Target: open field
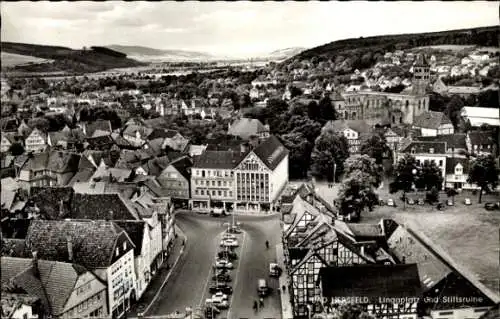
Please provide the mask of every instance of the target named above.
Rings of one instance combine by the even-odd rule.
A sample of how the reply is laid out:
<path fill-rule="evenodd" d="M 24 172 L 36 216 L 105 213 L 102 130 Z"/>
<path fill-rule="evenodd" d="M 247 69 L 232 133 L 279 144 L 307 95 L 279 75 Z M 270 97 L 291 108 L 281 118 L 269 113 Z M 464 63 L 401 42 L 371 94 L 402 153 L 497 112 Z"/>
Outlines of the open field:
<path fill-rule="evenodd" d="M 500 200 L 499 196 L 493 195 L 483 195 L 483 204 L 477 204 L 478 197 L 465 192 L 455 197 L 455 206 L 445 207 L 443 211 L 438 211 L 434 206 L 426 205 L 422 206 L 408 205 L 403 210 L 403 203 L 399 200 L 400 194 L 388 194 L 384 186 L 379 192 L 381 199 L 393 198 L 399 207 L 390 207 L 386 206 L 378 207 L 372 212 L 365 213 L 362 217 L 362 222 L 377 222 L 382 218 L 390 218 L 401 224 L 405 224 L 410 228 L 423 233 L 438 246 L 448 253 L 455 262 L 467 269 L 480 281 L 486 286 L 497 293 L 500 293 L 498 276 L 499 270 L 498 256 L 500 252 L 499 237 L 500 211 L 488 211 L 484 209 L 484 203 Z M 329 188 L 326 183 L 316 183 L 317 192 L 331 203 L 335 195 L 338 187 Z M 463 201 L 466 196 L 472 200 L 472 205 L 468 206 L 464 205 Z M 441 202 L 446 199 L 446 195 L 440 195 Z M 417 196 L 409 194 L 409 197 L 417 198 Z"/>
<path fill-rule="evenodd" d="M 16 54 L 4 52 L 1 52 L 1 58 L 2 66 L 5 67 L 14 67 L 14 66 L 27 64 L 34 63 L 40 63 L 51 62 L 51 60 L 34 57 L 32 56 Z"/>

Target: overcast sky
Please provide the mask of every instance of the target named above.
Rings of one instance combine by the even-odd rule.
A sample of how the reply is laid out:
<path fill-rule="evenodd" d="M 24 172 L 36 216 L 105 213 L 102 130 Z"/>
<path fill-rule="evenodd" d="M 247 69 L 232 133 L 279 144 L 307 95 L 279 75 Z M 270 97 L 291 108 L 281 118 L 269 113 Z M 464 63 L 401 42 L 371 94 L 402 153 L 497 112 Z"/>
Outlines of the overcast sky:
<path fill-rule="evenodd" d="M 117 44 L 146 46 L 163 49 L 183 49 L 227 55 L 249 55 L 292 47 L 312 47 L 345 38 L 376 35 L 436 31 L 482 26 L 496 25 L 499 21 L 499 2 L 438 2 L 434 1 L 412 2 L 274 2 L 213 2 L 209 3 L 193 2 L 131 2 L 110 1 L 106 2 L 1 2 L 2 26 L 2 41 L 58 45 L 80 48 L 84 46 Z"/>

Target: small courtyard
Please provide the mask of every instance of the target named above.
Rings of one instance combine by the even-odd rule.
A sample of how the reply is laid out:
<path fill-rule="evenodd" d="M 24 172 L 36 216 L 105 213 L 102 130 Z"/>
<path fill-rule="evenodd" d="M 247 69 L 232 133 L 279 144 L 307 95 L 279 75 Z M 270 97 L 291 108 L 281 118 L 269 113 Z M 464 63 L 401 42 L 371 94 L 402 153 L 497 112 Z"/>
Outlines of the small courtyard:
<path fill-rule="evenodd" d="M 485 202 L 495 202 L 500 200 L 500 195 L 483 195 L 482 204 L 478 204 L 478 195 L 472 195 L 470 191 L 465 191 L 455 197 L 454 206 L 447 206 L 441 211 L 437 210 L 435 205 L 408 205 L 404 206 L 400 199 L 401 193 L 389 194 L 387 189 L 388 181 L 378 191 L 380 199 L 386 200 L 392 198 L 398 207 L 380 206 L 376 207 L 373 212 L 363 213 L 361 222 L 377 222 L 382 218 L 390 218 L 401 224 L 405 224 L 411 229 L 423 233 L 438 246 L 447 252 L 453 260 L 467 269 L 486 286 L 499 294 L 499 281 L 498 277 L 499 269 L 498 257 L 500 252 L 498 241 L 500 220 L 500 211 L 487 211 L 484 207 Z M 315 183 L 316 192 L 331 204 L 336 195 L 340 184 L 336 184 L 331 187 L 326 183 Z M 465 205 L 463 200 L 467 197 L 471 199 L 472 205 Z M 415 199 L 425 196 L 408 193 L 409 197 Z M 442 192 L 439 201 L 444 202 L 448 197 Z"/>

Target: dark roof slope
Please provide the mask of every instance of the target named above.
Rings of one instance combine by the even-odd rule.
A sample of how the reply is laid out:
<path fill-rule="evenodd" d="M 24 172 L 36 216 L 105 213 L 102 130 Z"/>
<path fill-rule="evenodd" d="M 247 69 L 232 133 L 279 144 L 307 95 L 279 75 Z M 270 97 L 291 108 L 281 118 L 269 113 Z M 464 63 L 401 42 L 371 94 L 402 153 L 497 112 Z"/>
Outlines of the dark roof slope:
<path fill-rule="evenodd" d="M 470 162 L 469 159 L 465 158 L 451 157 L 453 158 L 447 158 L 446 163 L 446 174 L 454 174 L 456 165 L 461 164 L 463 168 L 463 174 L 467 175 L 469 171 Z"/>
<path fill-rule="evenodd" d="M 140 255 L 141 253 L 144 234 L 144 228 L 146 224 L 144 221 L 115 221 L 113 222 L 123 229 L 124 229 L 134 244 L 135 245 L 134 254 L 136 256 Z"/>
<path fill-rule="evenodd" d="M 223 169 L 232 169 L 236 167 L 241 161 L 246 153 L 227 151 L 205 151 L 201 156 L 195 157 L 193 167 L 200 168 Z"/>
<path fill-rule="evenodd" d="M 289 152 L 277 138 L 273 135 L 258 145 L 253 151 L 264 163 L 267 166 L 272 170 L 274 170 L 288 154 Z"/>
<path fill-rule="evenodd" d="M 325 297 L 366 297 L 376 300 L 380 297 L 419 297 L 421 293 L 421 286 L 418 274 L 417 264 L 382 265 L 377 265 L 370 264 L 366 265 L 355 265 L 344 267 L 326 267 L 320 269 L 319 276 L 321 280 L 322 290 Z"/>
<path fill-rule="evenodd" d="M 107 219 L 118 220 L 138 220 L 141 218 L 134 211 L 129 208 L 119 194 L 112 193 L 110 194 L 85 194 L 75 193 L 73 199 L 73 208 L 70 217 L 76 219 L 80 219 L 103 220 Z"/>
<path fill-rule="evenodd" d="M 415 149 L 415 153 L 430 153 L 430 149 L 433 149 L 433 153 L 436 154 L 445 154 L 446 150 L 446 143 L 444 142 L 428 142 L 416 141 L 412 141 L 402 150 L 405 154 L 406 153 L 410 152 L 413 147 Z"/>
<path fill-rule="evenodd" d="M 111 221 L 83 221 L 67 220 L 61 221 L 33 220 L 30 226 L 26 240 L 27 244 L 33 251 L 37 251 L 40 259 L 67 262 L 69 261 L 68 248 L 68 237 L 71 239 L 73 248 L 73 262 L 80 264 L 88 269 L 105 268 L 111 266 L 115 245 L 117 240 L 124 230 Z"/>
<path fill-rule="evenodd" d="M 170 164 L 175 167 L 177 171 L 189 181 L 191 176 L 190 171 L 191 166 L 192 168 L 193 163 L 191 159 L 187 156 L 184 156 L 184 157 L 177 159 Z"/>

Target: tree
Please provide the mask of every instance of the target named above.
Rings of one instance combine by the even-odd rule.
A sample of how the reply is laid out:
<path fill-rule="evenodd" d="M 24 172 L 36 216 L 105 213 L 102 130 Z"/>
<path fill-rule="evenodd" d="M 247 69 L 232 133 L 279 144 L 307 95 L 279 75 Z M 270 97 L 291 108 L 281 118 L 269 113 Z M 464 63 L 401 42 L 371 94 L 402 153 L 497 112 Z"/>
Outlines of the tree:
<path fill-rule="evenodd" d="M 22 144 L 18 142 L 14 142 L 9 148 L 9 152 L 14 156 L 18 156 L 24 153 L 25 150 Z"/>
<path fill-rule="evenodd" d="M 422 166 L 418 168 L 417 173 L 417 179 L 416 184 L 417 188 L 424 188 L 427 190 L 431 190 L 432 188 L 441 189 L 442 187 L 443 179 L 442 175 L 441 170 L 435 163 L 431 162 L 425 162 Z"/>
<path fill-rule="evenodd" d="M 382 180 L 382 176 L 380 166 L 376 163 L 374 159 L 369 157 L 368 155 L 353 155 L 346 160 L 345 164 L 344 175 L 348 176 L 359 171 L 363 172 L 366 176 L 365 177 L 367 182 L 373 186 L 376 187 L 380 186 Z"/>
<path fill-rule="evenodd" d="M 343 172 L 344 161 L 349 155 L 347 139 L 344 136 L 337 133 L 332 130 L 326 130 L 321 133 L 316 140 L 311 156 L 311 161 L 312 163 L 310 172 L 313 176 L 326 178 L 328 181 L 337 180 L 338 178 Z"/>
<path fill-rule="evenodd" d="M 28 121 L 27 125 L 32 128 L 36 128 L 44 132 L 46 132 L 49 130 L 50 126 L 50 122 L 48 119 L 41 117 L 36 117 L 38 118 L 33 118 Z"/>
<path fill-rule="evenodd" d="M 464 103 L 462 99 L 457 95 L 453 95 L 450 100 L 447 104 L 445 108 L 445 114 L 449 117 L 453 124 L 455 128 L 456 128 L 459 122 L 460 114 L 461 109 L 464 107 Z"/>
<path fill-rule="evenodd" d="M 498 184 L 498 169 L 496 166 L 494 157 L 490 155 L 485 155 L 477 157 L 472 163 L 469 171 L 468 183 L 473 183 L 477 184 L 480 188 L 479 197 L 479 203 L 481 203 L 482 195 L 483 191 L 488 191 L 495 188 Z"/>
<path fill-rule="evenodd" d="M 290 96 L 292 99 L 303 94 L 302 90 L 301 89 L 294 86 L 290 86 Z"/>
<path fill-rule="evenodd" d="M 284 146 L 288 149 L 290 153 L 289 158 L 289 173 L 291 178 L 303 178 L 307 176 L 307 172 L 309 168 L 312 148 L 312 145 L 302 133 L 298 132 L 293 132 L 280 136 Z"/>
<path fill-rule="evenodd" d="M 338 200 L 340 204 L 340 213 L 345 216 L 350 214 L 356 221 L 360 217 L 362 212 L 367 208 L 371 211 L 378 202 L 378 197 L 374 190 L 370 176 L 366 173 L 360 170 L 355 170 L 348 175 L 343 181 L 339 193 Z"/>
<path fill-rule="evenodd" d="M 391 151 L 387 144 L 384 136 L 382 135 L 375 134 L 363 142 L 360 146 L 360 153 L 365 154 L 374 159 L 375 159 L 376 164 L 381 165 L 383 164 L 383 159 L 387 157 L 391 152 Z"/>
<path fill-rule="evenodd" d="M 331 120 L 336 120 L 337 117 L 335 109 L 329 96 L 327 95 L 321 99 L 318 104 L 319 115 L 319 119 L 318 119 L 321 124 L 323 124 Z"/>

